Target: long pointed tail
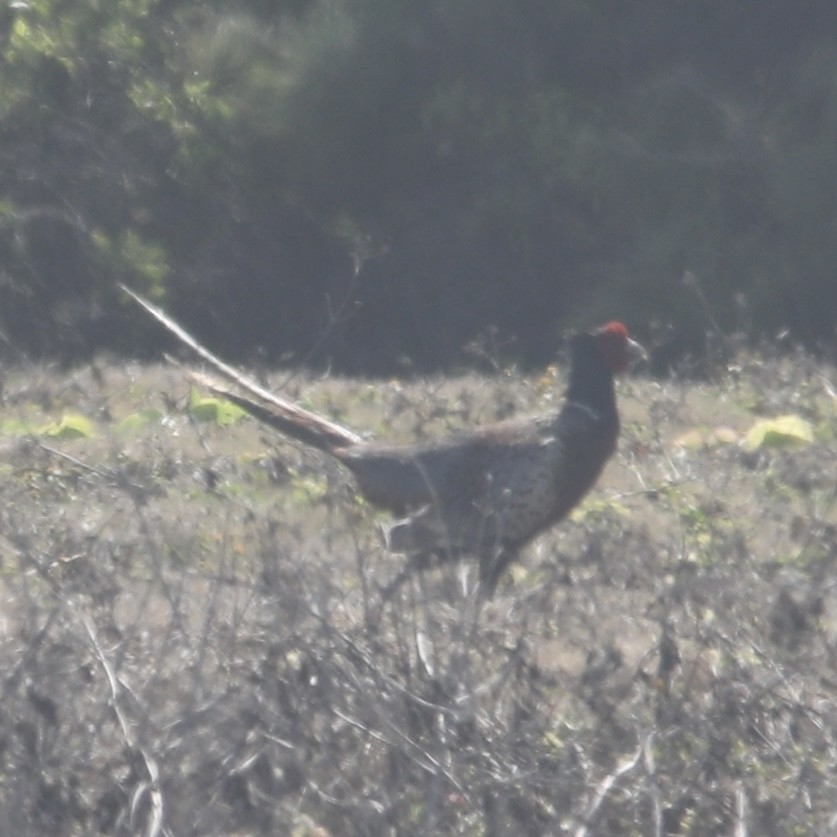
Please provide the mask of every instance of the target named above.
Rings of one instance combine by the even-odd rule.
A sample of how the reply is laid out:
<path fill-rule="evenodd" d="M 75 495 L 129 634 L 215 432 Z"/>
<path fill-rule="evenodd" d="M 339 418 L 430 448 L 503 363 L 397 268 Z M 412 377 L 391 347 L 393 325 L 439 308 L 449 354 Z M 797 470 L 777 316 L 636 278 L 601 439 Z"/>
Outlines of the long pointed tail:
<path fill-rule="evenodd" d="M 203 373 L 190 371 L 190 376 L 195 382 L 239 406 L 259 421 L 296 440 L 331 454 L 338 450 L 361 444 L 364 440 L 358 435 L 344 427 L 272 394 L 265 390 L 266 398 L 255 392 L 253 398 L 241 395 L 221 382 Z"/>
<path fill-rule="evenodd" d="M 341 448 L 351 447 L 362 443 L 363 439 L 357 434 L 345 427 L 322 417 L 278 396 L 261 386 L 254 380 L 223 361 L 206 348 L 161 309 L 124 285 L 120 285 L 124 291 L 177 338 L 201 357 L 220 375 L 245 391 L 252 397 L 239 395 L 223 383 L 202 373 L 190 372 L 191 377 L 199 383 L 233 402 L 262 422 L 297 440 L 329 453 Z"/>

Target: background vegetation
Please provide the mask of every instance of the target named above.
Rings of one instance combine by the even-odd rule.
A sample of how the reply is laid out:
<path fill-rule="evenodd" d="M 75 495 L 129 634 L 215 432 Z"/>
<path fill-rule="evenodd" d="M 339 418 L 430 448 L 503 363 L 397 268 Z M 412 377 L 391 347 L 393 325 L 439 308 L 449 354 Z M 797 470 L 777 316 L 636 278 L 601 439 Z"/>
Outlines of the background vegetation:
<path fill-rule="evenodd" d="M 830 835 L 837 824 L 837 492 L 837 395 L 833 364 L 797 347 L 833 347 L 837 307 L 837 5 L 766 0 L 607 3 L 529 0 L 20 0 L 0 7 L 0 340 L 4 357 L 0 407 L 0 833 L 35 835 L 541 835 Z M 623 437 L 599 487 L 567 522 L 538 538 L 479 614 L 467 588 L 468 564 L 428 569 L 384 602 L 380 590 L 403 566 L 380 546 L 375 513 L 355 496 L 345 473 L 318 454 L 274 443 L 231 409 L 186 388 L 180 370 L 102 356 L 101 349 L 158 356 L 163 336 L 116 289 L 121 280 L 153 296 L 225 357 L 374 374 L 445 368 L 446 375 L 387 383 L 264 372 L 267 384 L 323 414 L 391 440 L 415 440 L 519 413 L 552 409 L 563 382 L 553 367 L 528 379 L 520 368 L 552 356 L 560 329 L 613 316 L 694 347 L 706 334 L 789 335 L 784 354 L 730 340 L 708 380 L 622 380 Z M 469 353 L 491 367 L 491 378 L 449 374 Z"/>
<path fill-rule="evenodd" d="M 837 462 L 834 370 L 803 355 L 774 360 L 742 355 L 714 382 L 628 380 L 620 384 L 624 434 L 599 486 L 571 518 L 536 540 L 478 615 L 461 581 L 474 564 L 430 569 L 383 602 L 380 590 L 400 572 L 404 560 L 382 550 L 374 512 L 355 497 L 346 473 L 318 453 L 270 443 L 252 419 L 220 427 L 207 403 L 189 397 L 179 369 L 99 362 L 68 374 L 35 365 L 8 374 L 0 418 L 0 833 L 12 835 L 292 835 L 296 837 L 393 837 L 397 835 L 703 837 L 710 835 L 833 835 L 837 824 Z M 553 405 L 560 379 L 468 375 L 397 385 L 273 376 L 268 382 L 312 408 L 390 439 L 413 439 Z M 765 415 L 795 415 L 813 429 L 807 443 L 743 447 L 736 443 Z"/>
<path fill-rule="evenodd" d="M 156 351 L 159 335 L 122 306 L 114 281 L 127 281 L 156 296 L 217 348 L 234 356 L 286 357 L 352 372 L 392 372 L 405 358 L 424 369 L 457 363 L 462 348 L 494 326 L 493 340 L 521 362 L 540 362 L 554 351 L 558 329 L 618 314 L 635 324 L 671 324 L 687 341 L 708 329 L 771 335 L 783 327 L 810 346 L 832 341 L 836 316 L 837 46 L 834 4 L 826 0 L 798 6 L 778 0 L 697 3 L 467 0 L 240 0 L 236 3 L 186 0 L 29 0 L 3 5 L 0 23 L 0 330 L 9 355 L 79 358 L 101 348 Z"/>

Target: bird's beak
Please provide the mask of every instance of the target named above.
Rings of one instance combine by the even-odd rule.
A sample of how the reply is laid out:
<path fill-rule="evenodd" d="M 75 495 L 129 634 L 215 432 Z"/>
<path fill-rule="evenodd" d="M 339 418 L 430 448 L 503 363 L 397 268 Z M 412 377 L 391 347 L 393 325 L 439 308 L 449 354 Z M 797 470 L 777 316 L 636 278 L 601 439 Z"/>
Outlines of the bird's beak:
<path fill-rule="evenodd" d="M 630 364 L 632 365 L 639 362 L 647 362 L 649 359 L 649 355 L 643 346 L 635 340 L 629 338 L 627 342 L 627 352 Z"/>

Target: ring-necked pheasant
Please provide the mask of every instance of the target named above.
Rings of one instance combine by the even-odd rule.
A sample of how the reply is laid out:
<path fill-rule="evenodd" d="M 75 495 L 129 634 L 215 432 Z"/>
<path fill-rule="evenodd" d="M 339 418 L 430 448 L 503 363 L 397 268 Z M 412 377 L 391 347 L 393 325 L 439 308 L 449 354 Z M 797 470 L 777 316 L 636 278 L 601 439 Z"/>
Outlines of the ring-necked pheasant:
<path fill-rule="evenodd" d="M 201 382 L 282 433 L 333 456 L 353 474 L 359 491 L 369 502 L 401 517 L 384 531 L 388 549 L 409 555 L 413 564 L 420 565 L 434 555 L 444 558 L 470 555 L 479 558 L 481 589 L 490 595 L 503 571 L 528 541 L 564 517 L 592 487 L 616 446 L 619 428 L 613 376 L 626 370 L 632 360 L 646 355 L 641 346 L 630 338 L 626 327 L 617 321 L 572 338 L 570 376 L 562 409 L 540 417 L 505 421 L 422 444 L 395 446 L 366 441 L 352 431 L 270 393 L 208 352 L 161 310 L 129 291 L 141 305 L 224 374 L 255 397 L 244 397 L 215 380 L 196 375 Z"/>

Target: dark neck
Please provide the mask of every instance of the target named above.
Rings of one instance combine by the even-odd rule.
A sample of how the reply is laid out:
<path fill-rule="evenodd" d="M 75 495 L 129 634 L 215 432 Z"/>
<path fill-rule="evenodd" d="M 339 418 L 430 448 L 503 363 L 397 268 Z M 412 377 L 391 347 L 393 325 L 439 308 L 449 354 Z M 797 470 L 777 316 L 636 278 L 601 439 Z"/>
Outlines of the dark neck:
<path fill-rule="evenodd" d="M 565 397 L 567 401 L 579 403 L 591 409 L 604 418 L 617 418 L 617 412 L 615 398 L 613 374 L 604 361 L 595 338 L 591 335 L 584 334 L 574 337 L 571 346 L 571 359 L 570 378 Z"/>

